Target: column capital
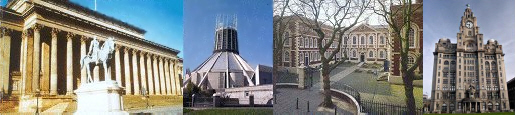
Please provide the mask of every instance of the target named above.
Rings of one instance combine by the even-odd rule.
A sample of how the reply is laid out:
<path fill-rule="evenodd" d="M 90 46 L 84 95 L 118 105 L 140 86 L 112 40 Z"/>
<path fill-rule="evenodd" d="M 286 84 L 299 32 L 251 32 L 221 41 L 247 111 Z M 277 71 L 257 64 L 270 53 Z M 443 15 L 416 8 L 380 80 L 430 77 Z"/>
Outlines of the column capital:
<path fill-rule="evenodd" d="M 33 25 L 29 28 L 31 28 L 35 31 L 40 31 L 44 26 L 40 24 L 37 24 L 37 23 Z"/>
<path fill-rule="evenodd" d="M 153 59 L 156 60 L 160 57 L 157 55 L 152 55 Z"/>
<path fill-rule="evenodd" d="M 80 38 L 80 40 L 81 44 L 85 44 L 88 39 L 88 37 L 86 36 L 81 35 Z"/>
<path fill-rule="evenodd" d="M 53 37 L 57 37 L 57 34 L 62 30 L 60 30 L 56 28 L 52 28 L 51 31 L 51 36 Z"/>
<path fill-rule="evenodd" d="M 31 35 L 33 33 L 31 31 L 27 30 L 23 30 L 22 33 L 22 37 L 27 37 Z"/>
<path fill-rule="evenodd" d="M 148 52 L 141 51 L 139 52 L 141 57 L 144 57 L 147 53 Z"/>
<path fill-rule="evenodd" d="M 4 27 L 0 27 L 0 31 L 4 31 L 1 33 L 0 32 L 1 35 L 0 36 L 9 36 L 12 32 L 14 30 Z"/>
<path fill-rule="evenodd" d="M 122 48 L 122 46 L 120 45 L 115 45 L 115 50 L 118 50 Z"/>
<path fill-rule="evenodd" d="M 69 32 L 68 32 L 66 37 L 68 40 L 74 37 L 76 34 Z"/>
<path fill-rule="evenodd" d="M 130 47 L 126 47 L 125 45 L 124 50 L 124 52 L 127 53 L 132 49 Z"/>
<path fill-rule="evenodd" d="M 151 53 L 146 53 L 147 58 L 149 58 L 149 59 L 153 57 L 153 54 Z"/>
<path fill-rule="evenodd" d="M 136 54 L 140 51 L 136 49 L 132 49 L 133 56 L 134 55 L 138 55 Z"/>

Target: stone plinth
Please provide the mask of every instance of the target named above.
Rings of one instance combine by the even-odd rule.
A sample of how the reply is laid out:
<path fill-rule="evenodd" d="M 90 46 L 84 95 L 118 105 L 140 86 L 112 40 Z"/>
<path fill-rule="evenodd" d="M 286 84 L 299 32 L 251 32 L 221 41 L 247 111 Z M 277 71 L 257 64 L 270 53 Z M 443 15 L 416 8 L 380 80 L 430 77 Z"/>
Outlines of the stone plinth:
<path fill-rule="evenodd" d="M 36 97 L 32 95 L 24 95 L 20 97 L 20 101 L 18 111 L 21 112 L 36 113 L 36 109 L 37 110 L 41 112 L 41 108 L 43 107 L 42 102 L 43 104 L 43 100 L 39 97 Z M 40 109 L 37 109 L 38 108 Z"/>
<path fill-rule="evenodd" d="M 100 82 L 90 83 L 86 84 L 82 84 L 75 92 L 77 96 L 77 110 L 74 114 L 125 114 L 122 111 L 122 106 L 120 94 L 123 89 L 119 87 L 116 81 L 102 81 Z"/>

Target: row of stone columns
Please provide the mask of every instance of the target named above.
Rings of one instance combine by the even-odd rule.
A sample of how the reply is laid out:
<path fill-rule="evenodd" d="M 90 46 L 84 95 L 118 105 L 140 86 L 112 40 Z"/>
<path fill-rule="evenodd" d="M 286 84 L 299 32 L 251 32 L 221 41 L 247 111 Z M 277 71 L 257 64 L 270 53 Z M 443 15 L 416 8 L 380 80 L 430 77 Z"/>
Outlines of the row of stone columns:
<path fill-rule="evenodd" d="M 181 91 L 178 91 L 180 86 L 179 82 L 177 81 L 179 76 L 177 71 L 178 61 L 173 59 L 150 53 L 127 47 L 123 47 L 124 59 L 124 77 L 120 74 L 116 74 L 116 81 L 119 82 L 120 86 L 125 87 L 125 91 L 127 95 L 133 94 L 136 95 L 141 95 L 141 89 L 145 89 L 149 95 L 181 95 Z M 117 73 L 121 73 L 120 52 L 121 46 L 117 46 L 115 49 L 115 68 Z M 122 76 L 125 80 L 125 86 L 122 85 Z M 129 55 L 133 56 L 129 59 Z"/>
<path fill-rule="evenodd" d="M 61 49 L 66 51 L 66 55 L 60 54 L 60 56 L 65 56 L 66 61 L 58 60 L 58 40 L 61 30 L 55 28 L 51 28 L 50 41 L 50 49 L 48 52 L 48 45 L 43 45 L 40 34 L 40 30 L 45 27 L 36 23 L 34 26 L 23 31 L 21 42 L 20 57 L 20 70 L 22 74 L 22 81 L 21 92 L 30 94 L 37 90 L 47 91 L 51 95 L 58 95 L 58 82 L 66 82 L 65 89 L 66 95 L 73 95 L 74 85 L 74 66 L 78 66 L 79 60 L 74 60 L 73 51 L 73 40 L 80 40 L 80 57 L 85 57 L 87 52 L 86 41 L 90 39 L 84 36 L 76 37 L 75 33 L 67 32 L 65 35 L 66 45 L 66 49 Z M 114 61 L 115 78 L 119 85 L 124 87 L 127 95 L 140 95 L 140 90 L 144 88 L 151 95 L 181 95 L 178 72 L 179 60 L 170 58 L 161 55 L 149 53 L 138 49 L 126 47 L 117 44 L 114 55 L 115 59 L 109 61 Z M 43 64 L 43 53 L 50 53 L 50 61 L 49 73 L 50 78 L 45 78 L 41 79 L 50 81 L 45 83 L 40 81 L 40 74 L 41 69 L 47 69 L 46 67 L 42 68 Z M 66 63 L 65 77 L 66 81 L 58 81 L 58 67 L 59 63 Z M 76 83 L 77 85 L 86 83 L 86 68 L 80 69 L 80 83 Z M 94 66 L 93 71 L 93 80 L 97 82 L 100 81 L 99 70 L 100 66 Z M 110 75 L 110 68 L 103 68 L 109 71 L 104 75 Z M 123 51 L 123 65 L 120 58 Z M 111 80 L 111 77 L 105 77 L 104 80 Z M 122 86 L 122 79 L 125 79 L 125 85 Z M 40 87 L 40 83 L 44 85 L 51 85 L 49 86 Z M 130 59 L 129 55 L 133 57 Z M 122 72 L 122 66 L 124 71 Z"/>

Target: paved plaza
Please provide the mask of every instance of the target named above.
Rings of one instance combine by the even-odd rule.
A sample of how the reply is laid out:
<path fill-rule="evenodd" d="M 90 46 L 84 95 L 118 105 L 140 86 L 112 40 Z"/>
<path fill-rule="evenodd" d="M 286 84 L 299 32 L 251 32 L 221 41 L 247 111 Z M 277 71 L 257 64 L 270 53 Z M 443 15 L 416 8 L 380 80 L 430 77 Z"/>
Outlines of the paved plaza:
<path fill-rule="evenodd" d="M 157 107 L 146 109 L 138 110 L 134 110 L 126 111 L 131 114 L 144 113 L 160 114 L 167 115 L 174 115 L 181 114 L 183 113 L 183 109 L 182 105 L 175 105 L 171 106 L 161 107 Z"/>
<path fill-rule="evenodd" d="M 303 90 L 295 88 L 279 88 L 275 94 L 277 99 L 274 109 L 274 113 L 284 114 L 289 115 L 309 115 L 334 114 L 334 112 L 327 112 L 317 111 L 318 106 L 322 101 L 322 95 L 319 90 Z M 351 115 L 356 114 L 357 110 L 352 103 L 347 100 L 341 100 L 333 97 L 333 101 L 338 107 L 337 113 L 340 115 Z M 297 107 L 297 97 L 298 99 L 298 110 Z M 309 113 L 308 110 L 308 100 L 309 102 Z"/>

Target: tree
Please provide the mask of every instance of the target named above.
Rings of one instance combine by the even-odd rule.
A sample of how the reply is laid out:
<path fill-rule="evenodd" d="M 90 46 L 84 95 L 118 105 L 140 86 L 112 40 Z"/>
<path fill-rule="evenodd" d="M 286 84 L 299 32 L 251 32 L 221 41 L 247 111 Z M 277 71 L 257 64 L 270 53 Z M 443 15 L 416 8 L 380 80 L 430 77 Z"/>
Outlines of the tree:
<path fill-rule="evenodd" d="M 274 56 L 273 62 L 274 60 L 273 67 L 273 73 L 272 71 L 273 77 L 273 84 L 275 87 L 278 78 L 279 76 L 279 71 L 278 73 L 279 66 L 282 66 L 283 60 L 282 53 L 283 55 L 284 41 L 285 43 L 283 36 L 286 30 L 287 25 L 290 21 L 290 20 L 284 17 L 286 13 L 287 9 L 290 0 L 274 0 L 274 6 L 273 11 L 274 15 L 273 24 L 273 48 L 273 58 Z M 276 93 L 275 89 L 276 89 L 274 86 L 274 94 Z"/>
<path fill-rule="evenodd" d="M 331 71 L 335 69 L 338 65 L 342 64 L 345 60 L 334 60 L 336 55 L 340 52 L 343 38 L 346 32 L 363 20 L 371 2 L 370 0 L 295 0 L 286 8 L 299 19 L 302 25 L 317 36 L 316 40 L 317 42 L 318 52 L 321 57 L 321 69 L 323 89 L 323 95 L 324 93 L 323 101 L 319 106 L 333 109 L 334 105 L 331 99 L 330 80 L 329 75 Z M 331 45 L 336 45 L 336 49 L 330 51 Z M 344 59 L 346 59 L 346 53 L 344 53 Z"/>
<path fill-rule="evenodd" d="M 401 60 L 408 60 L 408 55 L 410 54 L 415 55 L 415 63 L 412 65 L 408 65 L 408 61 L 401 61 L 401 70 L 404 86 L 406 98 L 406 104 L 408 108 L 408 114 L 415 114 L 416 109 L 414 96 L 413 91 L 413 81 L 415 77 L 414 71 L 418 66 L 423 56 L 419 51 L 410 51 L 409 44 L 409 38 L 410 32 L 409 32 L 412 28 L 412 24 L 414 21 L 414 12 L 418 10 L 422 10 L 422 5 L 417 5 L 413 7 L 412 0 L 378 0 L 374 3 L 378 3 L 377 7 L 374 8 L 374 13 L 378 15 L 387 23 L 390 28 L 390 33 L 393 38 L 393 40 L 399 43 L 399 46 L 393 46 L 396 47 L 400 47 L 400 54 Z"/>

